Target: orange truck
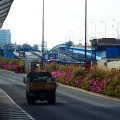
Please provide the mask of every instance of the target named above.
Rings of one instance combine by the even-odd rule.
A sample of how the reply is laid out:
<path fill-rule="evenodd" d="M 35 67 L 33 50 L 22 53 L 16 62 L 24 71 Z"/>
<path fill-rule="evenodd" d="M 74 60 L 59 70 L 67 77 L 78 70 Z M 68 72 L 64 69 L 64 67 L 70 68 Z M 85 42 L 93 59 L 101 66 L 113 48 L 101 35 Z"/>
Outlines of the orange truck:
<path fill-rule="evenodd" d="M 26 85 L 26 95 L 27 103 L 30 104 L 34 104 L 36 100 L 37 101 L 40 100 L 40 101 L 44 101 L 45 100 L 49 102 L 47 103 L 54 104 L 56 103 L 56 88 L 57 86 L 55 78 L 52 78 L 52 76 L 50 72 L 31 72 L 26 76 L 28 77 L 23 77 L 23 81 Z"/>

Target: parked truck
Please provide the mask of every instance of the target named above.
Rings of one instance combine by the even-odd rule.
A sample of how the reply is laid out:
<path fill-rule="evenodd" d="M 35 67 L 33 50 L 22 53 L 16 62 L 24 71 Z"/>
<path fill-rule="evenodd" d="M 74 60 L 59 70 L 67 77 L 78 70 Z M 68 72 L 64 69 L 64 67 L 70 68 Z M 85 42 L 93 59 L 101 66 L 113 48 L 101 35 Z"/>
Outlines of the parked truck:
<path fill-rule="evenodd" d="M 36 101 L 41 100 L 39 101 L 43 101 L 45 100 L 49 102 L 47 103 L 54 104 L 56 103 L 56 88 L 57 86 L 55 78 L 53 77 L 52 76 L 50 72 L 31 72 L 25 77 L 23 77 L 23 81 L 26 85 L 26 95 L 27 103 L 30 104 L 34 104 Z"/>

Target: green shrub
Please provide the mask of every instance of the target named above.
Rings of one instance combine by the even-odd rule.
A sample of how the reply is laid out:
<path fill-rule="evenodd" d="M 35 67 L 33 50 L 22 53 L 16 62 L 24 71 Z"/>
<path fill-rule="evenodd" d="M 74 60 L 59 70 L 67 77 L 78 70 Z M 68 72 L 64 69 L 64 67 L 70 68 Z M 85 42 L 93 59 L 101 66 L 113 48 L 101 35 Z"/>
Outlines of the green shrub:
<path fill-rule="evenodd" d="M 118 87 L 117 85 L 113 93 L 113 96 L 118 97 L 120 97 L 120 84 Z"/>
<path fill-rule="evenodd" d="M 89 90 L 88 80 L 84 78 L 81 82 L 81 88 L 86 89 L 84 90 Z"/>
<path fill-rule="evenodd" d="M 111 85 L 107 85 L 105 88 L 105 94 L 111 96 L 113 95 L 113 89 Z"/>
<path fill-rule="evenodd" d="M 59 65 L 59 70 L 57 71 L 62 72 L 63 72 L 63 71 L 67 73 L 68 75 L 71 71 L 72 73 L 74 69 L 75 70 L 77 68 L 79 68 L 72 65 L 67 66 L 63 65 Z"/>
<path fill-rule="evenodd" d="M 11 71 L 10 65 L 8 65 L 7 70 L 10 71 Z"/>
<path fill-rule="evenodd" d="M 45 71 L 50 72 L 59 70 L 58 69 L 58 65 L 54 63 L 48 63 L 50 64 L 46 64 L 44 70 Z"/>
<path fill-rule="evenodd" d="M 63 75 L 62 75 L 61 79 L 61 83 L 65 84 L 65 80 L 66 74 L 65 74 Z"/>
<path fill-rule="evenodd" d="M 73 76 L 70 80 L 71 84 L 71 85 L 75 87 L 76 86 L 75 79 Z"/>
<path fill-rule="evenodd" d="M 9 61 L 9 64 L 10 66 L 15 64 L 18 65 L 19 61 L 20 60 L 16 59 L 11 58 Z"/>
<path fill-rule="evenodd" d="M 95 67 L 94 67 L 89 71 L 91 72 L 86 75 L 86 79 L 89 80 L 93 79 L 93 78 L 97 80 L 103 80 L 106 76 L 106 71 L 101 68 Z"/>
<path fill-rule="evenodd" d="M 76 78 L 80 76 L 84 76 L 85 74 L 85 68 L 84 70 L 81 66 L 81 68 L 78 68 L 76 71 L 75 69 L 73 73 L 74 77 L 75 78 Z"/>

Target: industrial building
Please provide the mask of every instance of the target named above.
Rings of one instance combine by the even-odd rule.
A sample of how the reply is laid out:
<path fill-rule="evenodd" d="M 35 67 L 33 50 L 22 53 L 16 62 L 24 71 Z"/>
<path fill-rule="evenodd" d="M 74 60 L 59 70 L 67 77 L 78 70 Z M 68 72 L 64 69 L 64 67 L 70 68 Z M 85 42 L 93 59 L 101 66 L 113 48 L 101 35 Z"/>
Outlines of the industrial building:
<path fill-rule="evenodd" d="M 99 56 L 101 58 L 115 58 L 119 56 L 120 56 L 120 39 L 110 38 L 103 38 L 99 39 L 94 39 L 90 41 L 91 43 L 90 42 L 92 54 L 95 56 Z"/>

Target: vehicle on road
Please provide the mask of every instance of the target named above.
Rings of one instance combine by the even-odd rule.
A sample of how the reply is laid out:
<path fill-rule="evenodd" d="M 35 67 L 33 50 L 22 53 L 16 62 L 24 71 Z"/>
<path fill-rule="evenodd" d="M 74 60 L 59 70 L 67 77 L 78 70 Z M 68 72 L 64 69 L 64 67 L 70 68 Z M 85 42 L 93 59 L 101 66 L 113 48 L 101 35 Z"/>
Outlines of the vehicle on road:
<path fill-rule="evenodd" d="M 50 72 L 31 72 L 26 76 L 28 77 L 23 77 L 23 81 L 26 85 L 26 95 L 27 103 L 30 104 L 34 104 L 36 101 L 41 100 L 39 101 L 43 101 L 45 100 L 49 102 L 47 103 L 54 104 L 56 103 L 56 88 L 57 86 L 55 78 L 53 77 L 52 76 Z"/>
<path fill-rule="evenodd" d="M 34 70 L 34 71 L 39 71 L 40 68 L 42 68 L 42 64 L 37 64 Z M 39 68 L 39 67 L 41 67 Z M 39 68 L 39 69 L 38 68 Z"/>

